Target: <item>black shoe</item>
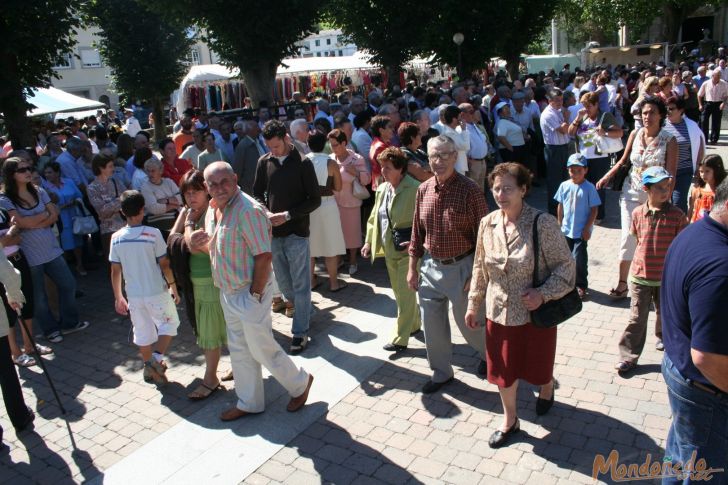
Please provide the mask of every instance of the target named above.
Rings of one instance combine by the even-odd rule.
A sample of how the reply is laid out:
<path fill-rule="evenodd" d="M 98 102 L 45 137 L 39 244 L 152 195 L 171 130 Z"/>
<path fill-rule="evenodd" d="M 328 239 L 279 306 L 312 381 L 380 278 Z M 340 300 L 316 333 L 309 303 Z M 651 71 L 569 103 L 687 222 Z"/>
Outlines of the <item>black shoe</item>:
<path fill-rule="evenodd" d="M 410 336 L 414 336 L 422 332 L 422 329 L 417 329 L 419 330 L 416 330 L 410 333 Z"/>
<path fill-rule="evenodd" d="M 540 416 L 544 415 L 550 410 L 554 403 L 555 391 L 555 386 L 552 393 L 552 397 L 548 400 L 540 398 L 541 397 L 537 398 L 536 407 L 536 415 Z"/>
<path fill-rule="evenodd" d="M 436 392 L 446 385 L 453 381 L 455 379 L 452 377 L 447 380 L 442 382 L 434 382 L 430 380 L 423 385 L 422 390 L 422 394 L 430 394 Z"/>
<path fill-rule="evenodd" d="M 26 407 L 28 413 L 26 417 L 23 422 L 19 425 L 15 426 L 16 434 L 23 431 L 31 426 L 35 418 L 35 413 L 28 407 Z"/>
<path fill-rule="evenodd" d="M 407 346 L 399 345 L 391 343 L 388 343 L 383 346 L 383 349 L 387 351 L 396 352 L 403 351 L 407 349 Z"/>
<path fill-rule="evenodd" d="M 485 360 L 480 360 L 478 364 L 476 372 L 479 377 L 485 378 L 487 375 L 487 364 Z"/>
<path fill-rule="evenodd" d="M 499 448 L 505 445 L 511 436 L 520 431 L 520 425 L 519 420 L 517 417 L 514 423 L 505 433 L 500 430 L 495 431 L 490 437 L 488 443 L 491 448 Z"/>
<path fill-rule="evenodd" d="M 308 341 L 308 335 L 303 337 L 294 337 L 291 342 L 290 349 L 290 354 L 295 355 L 299 354 L 306 348 Z"/>

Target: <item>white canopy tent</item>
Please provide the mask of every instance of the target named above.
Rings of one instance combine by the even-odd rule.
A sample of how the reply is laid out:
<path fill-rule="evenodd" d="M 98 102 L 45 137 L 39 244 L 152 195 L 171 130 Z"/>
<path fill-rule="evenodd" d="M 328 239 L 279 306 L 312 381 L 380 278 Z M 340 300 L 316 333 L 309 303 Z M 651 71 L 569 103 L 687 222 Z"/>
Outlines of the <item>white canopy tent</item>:
<path fill-rule="evenodd" d="M 95 101 L 71 94 L 53 87 L 47 88 L 39 88 L 30 96 L 26 100 L 36 107 L 28 112 L 28 116 L 38 116 L 59 113 L 66 113 L 87 111 L 106 107 L 104 103 Z"/>
<path fill-rule="evenodd" d="M 369 69 L 378 67 L 369 62 L 370 56 L 357 51 L 353 56 L 329 57 L 316 57 L 284 59 L 277 70 L 277 76 L 309 72 L 363 69 Z M 235 78 L 240 75 L 239 69 L 226 67 L 218 64 L 193 65 L 181 82 L 179 88 L 173 95 L 178 113 L 182 113 L 186 108 L 183 97 L 178 94 L 183 93 L 186 86 L 192 83 L 210 81 L 217 81 Z"/>

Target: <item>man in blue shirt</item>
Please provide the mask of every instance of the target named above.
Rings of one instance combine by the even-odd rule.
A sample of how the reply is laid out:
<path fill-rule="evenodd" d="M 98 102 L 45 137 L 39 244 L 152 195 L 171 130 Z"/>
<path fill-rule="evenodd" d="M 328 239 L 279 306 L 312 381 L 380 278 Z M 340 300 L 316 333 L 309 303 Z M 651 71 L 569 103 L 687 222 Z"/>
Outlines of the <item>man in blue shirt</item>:
<path fill-rule="evenodd" d="M 598 208 L 602 203 L 594 185 L 585 179 L 588 169 L 586 156 L 576 152 L 570 156 L 567 162 L 567 167 L 570 179 L 561 183 L 553 199 L 558 202 L 557 217 L 564 235 L 576 262 L 576 286 L 580 296 L 584 298 L 587 292 L 588 284 L 588 263 L 587 242 L 590 238 L 593 226 L 598 212 Z"/>
<path fill-rule="evenodd" d="M 696 88 L 696 89 L 700 89 L 701 85 L 706 81 L 710 79 L 706 74 L 707 73 L 707 69 L 705 65 L 702 65 L 697 68 L 697 75 L 693 76 L 693 82 Z"/>
<path fill-rule="evenodd" d="M 708 216 L 684 229 L 672 243 L 666 257 L 661 290 L 663 339 L 665 350 L 662 371 L 667 387 L 673 419 L 667 439 L 665 460 L 671 460 L 673 464 L 704 459 L 708 468 L 724 470 L 713 473 L 711 483 L 728 484 L 728 321 L 725 303 L 728 299 L 728 179 L 718 186 L 712 211 Z M 663 484 L 682 483 L 681 477 L 663 477 Z"/>

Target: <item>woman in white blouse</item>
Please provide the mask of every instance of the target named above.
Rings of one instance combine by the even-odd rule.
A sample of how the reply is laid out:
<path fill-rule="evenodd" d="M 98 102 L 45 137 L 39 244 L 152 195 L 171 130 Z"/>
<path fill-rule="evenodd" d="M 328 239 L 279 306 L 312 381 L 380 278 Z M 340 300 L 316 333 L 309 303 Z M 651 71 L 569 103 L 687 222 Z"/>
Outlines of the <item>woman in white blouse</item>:
<path fill-rule="evenodd" d="M 158 228 L 166 239 L 175 221 L 179 209 L 183 204 L 178 186 L 169 178 L 162 177 L 163 167 L 163 162 L 153 158 L 145 161 L 144 168 L 149 179 L 141 187 L 141 192 L 144 197 L 145 201 L 146 225 Z"/>

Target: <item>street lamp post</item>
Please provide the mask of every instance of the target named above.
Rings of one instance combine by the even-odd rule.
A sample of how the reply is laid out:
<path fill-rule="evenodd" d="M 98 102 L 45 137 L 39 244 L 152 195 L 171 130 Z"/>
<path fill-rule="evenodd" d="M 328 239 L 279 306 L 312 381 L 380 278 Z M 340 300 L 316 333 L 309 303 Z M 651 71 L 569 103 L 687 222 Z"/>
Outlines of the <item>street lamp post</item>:
<path fill-rule="evenodd" d="M 463 77 L 462 54 L 461 50 L 461 46 L 464 40 L 464 34 L 459 32 L 453 35 L 453 41 L 457 46 L 457 51 L 458 61 L 457 72 L 459 81 L 462 81 Z"/>

